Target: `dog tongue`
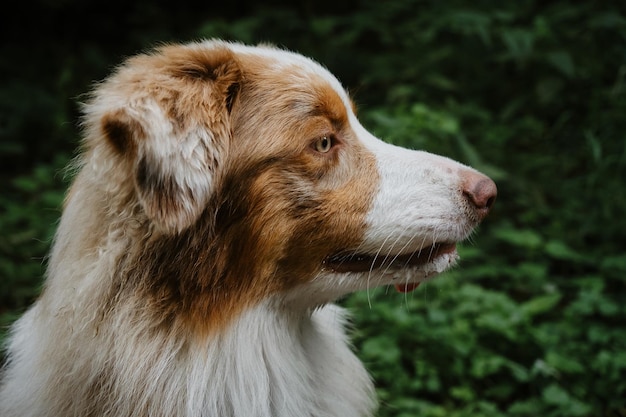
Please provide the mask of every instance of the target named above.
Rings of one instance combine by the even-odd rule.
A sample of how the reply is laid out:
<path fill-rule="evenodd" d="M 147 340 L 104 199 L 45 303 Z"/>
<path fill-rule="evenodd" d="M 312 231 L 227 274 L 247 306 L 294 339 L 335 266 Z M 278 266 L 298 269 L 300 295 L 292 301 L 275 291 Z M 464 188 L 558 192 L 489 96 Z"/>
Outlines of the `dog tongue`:
<path fill-rule="evenodd" d="M 416 289 L 420 284 L 419 281 L 418 283 L 414 283 L 396 284 L 394 285 L 397 291 L 401 293 L 407 293 L 412 291 Z"/>

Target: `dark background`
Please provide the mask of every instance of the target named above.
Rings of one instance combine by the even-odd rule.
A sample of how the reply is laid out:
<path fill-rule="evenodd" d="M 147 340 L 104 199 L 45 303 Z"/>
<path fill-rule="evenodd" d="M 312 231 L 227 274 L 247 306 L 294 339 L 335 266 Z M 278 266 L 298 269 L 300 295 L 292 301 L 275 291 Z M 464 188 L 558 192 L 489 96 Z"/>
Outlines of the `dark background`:
<path fill-rule="evenodd" d="M 62 171 L 79 146 L 80 97 L 124 58 L 160 43 L 218 37 L 250 43 L 266 41 L 312 56 L 336 74 L 355 98 L 363 124 L 388 141 L 443 154 L 470 164 L 495 178 L 500 190 L 495 210 L 475 236 L 461 248 L 461 267 L 405 296 L 380 288 L 342 300 L 355 313 L 355 347 L 375 378 L 382 404 L 380 416 L 626 416 L 626 55 L 626 18 L 624 1 L 421 1 L 417 0 L 272 2 L 234 1 L 227 4 L 176 2 L 59 0 L 10 3 L 14 10 L 4 9 L 0 18 L 0 159 L 0 340 L 8 326 L 37 296 L 45 269 L 45 259 L 70 177 Z"/>

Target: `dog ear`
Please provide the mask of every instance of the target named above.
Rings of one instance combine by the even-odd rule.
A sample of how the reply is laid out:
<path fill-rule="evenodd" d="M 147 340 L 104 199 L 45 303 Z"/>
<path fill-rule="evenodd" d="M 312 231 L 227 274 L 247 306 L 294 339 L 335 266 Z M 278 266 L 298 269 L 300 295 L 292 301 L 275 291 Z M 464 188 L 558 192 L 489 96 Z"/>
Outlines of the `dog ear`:
<path fill-rule="evenodd" d="M 119 154 L 132 159 L 133 179 L 138 198 L 148 218 L 164 233 L 178 233 L 193 224 L 203 212 L 215 188 L 216 174 L 223 160 L 231 134 L 230 119 L 236 100 L 241 78 L 240 70 L 232 52 L 225 48 L 215 50 L 197 49 L 182 49 L 175 47 L 164 47 L 158 57 L 159 68 L 167 77 L 157 78 L 158 84 L 142 86 L 149 93 L 119 109 L 106 113 L 101 120 L 101 130 L 113 149 Z"/>

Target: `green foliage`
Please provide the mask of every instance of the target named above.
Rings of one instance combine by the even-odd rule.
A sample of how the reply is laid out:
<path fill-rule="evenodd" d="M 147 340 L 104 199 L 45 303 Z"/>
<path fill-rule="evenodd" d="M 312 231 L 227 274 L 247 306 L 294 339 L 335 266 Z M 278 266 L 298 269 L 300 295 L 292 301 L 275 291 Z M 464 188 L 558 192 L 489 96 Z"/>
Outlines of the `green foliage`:
<path fill-rule="evenodd" d="M 0 236 L 0 334 L 1 337 L 6 326 L 18 317 L 25 307 L 32 303 L 38 294 L 45 267 L 45 256 L 48 251 L 59 215 L 64 186 L 61 168 L 67 163 L 68 155 L 58 153 L 52 163 L 39 165 L 29 174 L 14 177 L 0 196 L 0 228 L 3 232 Z"/>
<path fill-rule="evenodd" d="M 343 300 L 355 314 L 355 347 L 375 378 L 382 403 L 380 416 L 542 416 L 553 417 L 626 415 L 626 393 L 626 217 L 626 16 L 620 2 L 494 2 L 399 0 L 372 2 L 354 0 L 346 2 L 307 2 L 300 5 L 277 1 L 270 7 L 243 1 L 219 10 L 178 7 L 172 10 L 141 1 L 121 17 L 118 10 L 98 10 L 97 27 L 90 31 L 82 21 L 64 25 L 78 41 L 70 49 L 60 34 L 37 40 L 36 53 L 22 45 L 3 45 L 2 69 L 12 70 L 0 90 L 0 151 L 3 192 L 0 201 L 0 325 L 13 320 L 36 296 L 65 185 L 59 172 L 77 141 L 75 96 L 89 89 L 90 80 L 101 78 L 120 57 L 163 40 L 220 37 L 249 42 L 270 41 L 310 55 L 327 65 L 353 93 L 365 125 L 390 142 L 443 154 L 462 161 L 492 176 L 500 188 L 495 210 L 471 241 L 461 248 L 461 267 L 403 296 L 388 289 L 372 289 Z M 42 4 L 56 19 L 41 19 L 42 29 L 58 23 L 73 8 L 86 12 L 82 3 L 69 0 L 60 5 Z M 8 69 L 8 62 L 29 62 L 33 64 Z"/>

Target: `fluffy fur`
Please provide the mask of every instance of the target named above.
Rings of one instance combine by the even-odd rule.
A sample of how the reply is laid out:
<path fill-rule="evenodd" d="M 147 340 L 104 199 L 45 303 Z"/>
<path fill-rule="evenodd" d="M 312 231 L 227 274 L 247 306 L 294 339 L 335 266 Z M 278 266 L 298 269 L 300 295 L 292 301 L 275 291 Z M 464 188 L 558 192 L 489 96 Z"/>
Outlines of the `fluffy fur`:
<path fill-rule="evenodd" d="M 168 416 L 370 416 L 375 410 L 373 383 L 351 350 L 345 333 L 346 313 L 331 302 L 349 292 L 380 285 L 393 285 L 405 292 L 456 262 L 455 243 L 467 237 L 488 212 L 497 194 L 493 182 L 478 172 L 443 157 L 391 146 L 375 138 L 359 124 L 348 96 L 328 70 L 297 54 L 266 46 L 254 47 L 218 41 L 206 41 L 183 45 L 169 45 L 129 59 L 95 89 L 84 110 L 84 144 L 51 253 L 42 297 L 13 325 L 0 390 L 0 413 L 3 417 Z"/>

